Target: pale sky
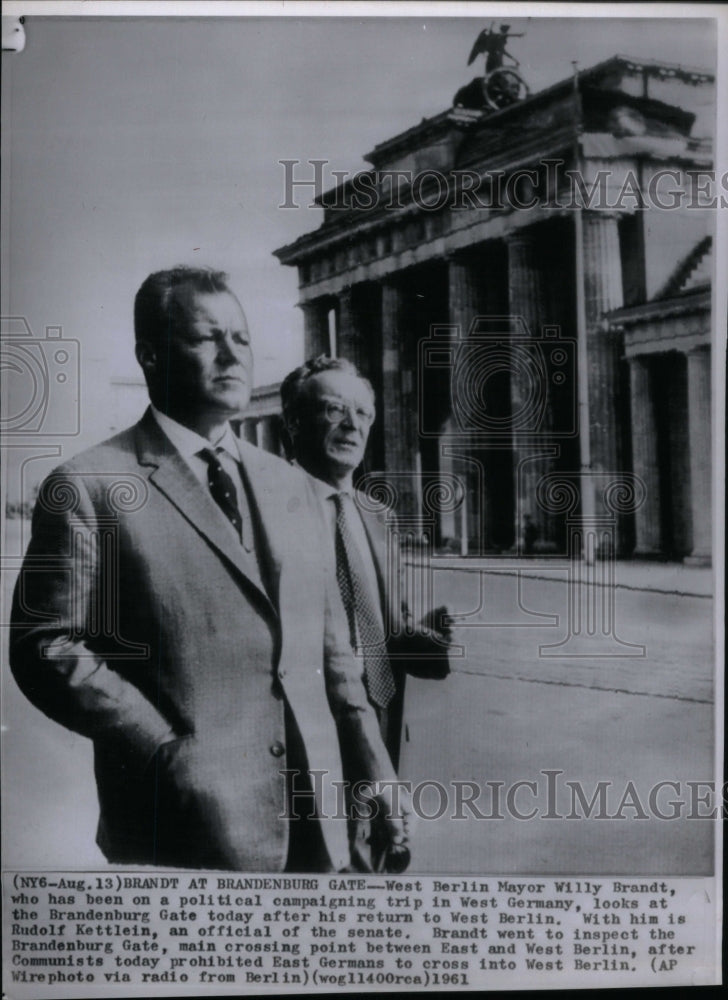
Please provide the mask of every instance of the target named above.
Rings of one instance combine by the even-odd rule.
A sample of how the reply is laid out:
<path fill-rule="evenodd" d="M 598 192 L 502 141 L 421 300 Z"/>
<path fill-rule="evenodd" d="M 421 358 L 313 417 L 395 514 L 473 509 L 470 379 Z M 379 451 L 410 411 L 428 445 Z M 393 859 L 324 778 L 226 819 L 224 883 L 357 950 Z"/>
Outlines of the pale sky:
<path fill-rule="evenodd" d="M 81 342 L 85 437 L 104 436 L 104 425 L 93 416 L 103 410 L 109 375 L 138 375 L 133 353 L 132 302 L 137 287 L 151 270 L 194 260 L 229 270 L 253 331 L 258 385 L 277 380 L 302 358 L 302 328 L 295 270 L 278 264 L 271 251 L 319 225 L 319 210 L 280 210 L 284 158 L 326 158 L 334 170 L 360 170 L 363 155 L 378 143 L 451 105 L 454 92 L 483 68 L 465 65 L 475 36 L 492 18 L 475 13 L 472 18 L 422 17 L 401 18 L 207 18 L 27 17 L 25 52 L 3 54 L 4 169 L 11 205 L 4 213 L 4 313 L 26 316 L 37 336 L 53 324 Z M 526 34 L 509 44 L 533 92 L 570 75 L 574 58 L 584 69 L 617 53 L 708 68 L 715 66 L 715 30 L 710 20 L 541 19 L 509 17 L 512 31 Z"/>

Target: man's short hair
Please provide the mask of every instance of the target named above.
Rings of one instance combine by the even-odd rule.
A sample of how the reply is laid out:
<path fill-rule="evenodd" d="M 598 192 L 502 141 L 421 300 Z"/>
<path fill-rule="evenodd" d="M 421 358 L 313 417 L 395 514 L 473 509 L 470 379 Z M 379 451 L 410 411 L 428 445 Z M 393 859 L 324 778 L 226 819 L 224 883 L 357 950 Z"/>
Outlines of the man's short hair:
<path fill-rule="evenodd" d="M 144 281 L 136 295 L 134 306 L 134 325 L 136 342 L 143 341 L 154 344 L 158 344 L 178 318 L 183 307 L 179 300 L 179 291 L 206 293 L 229 292 L 229 277 L 225 272 L 205 267 L 192 267 L 180 265 L 170 269 L 152 273 Z"/>
<path fill-rule="evenodd" d="M 368 387 L 373 399 L 375 395 L 371 383 L 362 375 L 354 364 L 346 359 L 340 358 L 332 358 L 323 354 L 306 361 L 300 366 L 288 374 L 281 384 L 280 391 L 283 415 L 286 420 L 296 413 L 303 386 L 310 378 L 323 372 L 334 371 L 357 377 Z"/>

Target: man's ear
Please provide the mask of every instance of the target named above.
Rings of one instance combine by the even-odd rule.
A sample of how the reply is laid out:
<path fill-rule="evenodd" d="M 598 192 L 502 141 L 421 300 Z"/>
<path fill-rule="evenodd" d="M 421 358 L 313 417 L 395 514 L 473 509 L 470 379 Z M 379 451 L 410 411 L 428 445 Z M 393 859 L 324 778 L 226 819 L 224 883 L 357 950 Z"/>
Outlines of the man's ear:
<path fill-rule="evenodd" d="M 147 378 L 155 374 L 157 367 L 157 352 L 153 345 L 146 341 L 137 341 L 135 345 L 135 354 L 138 362 Z"/>
<path fill-rule="evenodd" d="M 294 442 L 299 430 L 300 424 L 298 416 L 290 413 L 282 414 L 282 420 L 283 426 L 291 441 Z"/>
<path fill-rule="evenodd" d="M 297 457 L 297 450 L 296 445 L 299 428 L 299 418 L 287 412 L 287 414 L 280 414 L 280 436 L 286 457 L 291 460 Z"/>
<path fill-rule="evenodd" d="M 290 422 L 280 413 L 279 418 L 278 429 L 280 441 L 286 458 L 291 462 L 295 457 L 294 439 L 290 429 Z"/>

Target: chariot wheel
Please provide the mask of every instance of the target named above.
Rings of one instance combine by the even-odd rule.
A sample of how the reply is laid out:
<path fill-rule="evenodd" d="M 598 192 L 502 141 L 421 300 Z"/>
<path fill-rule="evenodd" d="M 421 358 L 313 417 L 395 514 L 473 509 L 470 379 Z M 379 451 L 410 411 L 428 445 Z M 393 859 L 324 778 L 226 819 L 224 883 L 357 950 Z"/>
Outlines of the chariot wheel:
<path fill-rule="evenodd" d="M 483 95 L 488 106 L 495 110 L 499 110 L 524 99 L 528 96 L 529 92 L 528 86 L 518 72 L 513 69 L 500 67 L 496 69 L 483 78 Z"/>

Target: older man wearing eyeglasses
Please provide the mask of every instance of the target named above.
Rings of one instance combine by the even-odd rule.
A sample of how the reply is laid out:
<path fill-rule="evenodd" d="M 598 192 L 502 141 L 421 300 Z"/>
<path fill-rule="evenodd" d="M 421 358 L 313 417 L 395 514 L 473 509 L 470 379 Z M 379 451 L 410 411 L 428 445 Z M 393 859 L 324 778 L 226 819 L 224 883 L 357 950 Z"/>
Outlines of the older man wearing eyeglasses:
<path fill-rule="evenodd" d="M 403 629 L 403 617 L 410 615 L 397 588 L 389 586 L 397 567 L 386 567 L 386 526 L 384 512 L 372 511 L 371 503 L 359 504 L 353 476 L 363 460 L 369 433 L 375 418 L 375 401 L 372 386 L 348 360 L 319 356 L 290 373 L 281 385 L 283 414 L 294 460 L 313 477 L 313 484 L 326 513 L 336 548 L 337 579 L 349 620 L 351 642 L 362 658 L 368 696 L 379 717 L 381 731 L 395 768 L 399 762 L 406 671 L 412 666 L 403 658 L 423 651 L 423 639 L 442 653 L 450 639 L 449 628 L 440 621 L 438 630 L 420 626 Z M 441 620 L 445 609 L 438 609 L 427 617 Z M 406 633 L 411 643 L 403 649 L 400 637 Z"/>

